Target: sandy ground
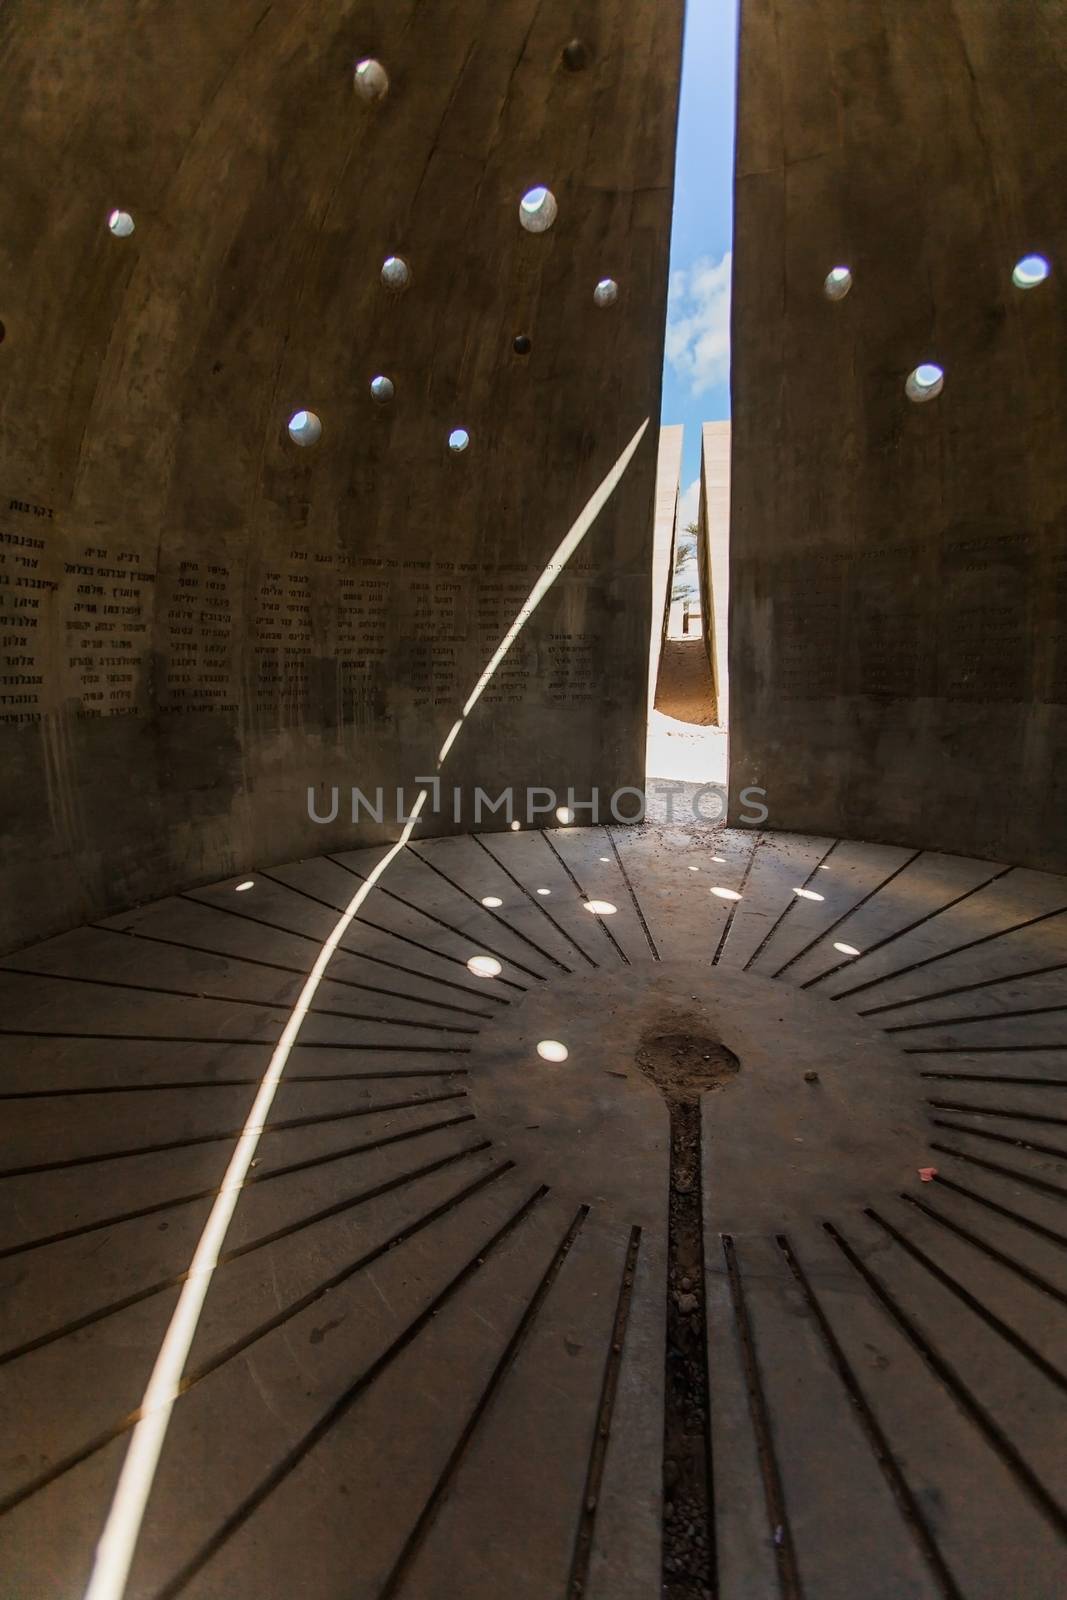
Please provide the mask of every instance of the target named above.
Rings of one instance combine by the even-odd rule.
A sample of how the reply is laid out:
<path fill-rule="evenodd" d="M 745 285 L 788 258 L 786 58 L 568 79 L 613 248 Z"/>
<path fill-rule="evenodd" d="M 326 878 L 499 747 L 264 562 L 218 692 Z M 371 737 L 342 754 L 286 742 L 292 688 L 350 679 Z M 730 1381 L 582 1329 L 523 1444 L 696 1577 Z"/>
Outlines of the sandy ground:
<path fill-rule="evenodd" d="M 698 637 L 690 639 L 669 638 L 664 642 L 660 659 L 655 701 L 655 708 L 671 718 L 698 726 L 714 725 L 715 715 L 713 680 L 704 641 Z"/>
<path fill-rule="evenodd" d="M 702 639 L 667 639 L 663 645 L 655 703 L 648 727 L 647 764 L 650 816 L 657 809 L 653 781 L 660 779 L 692 785 L 717 783 L 725 785 L 727 776 L 727 730 L 714 724 L 713 679 Z"/>

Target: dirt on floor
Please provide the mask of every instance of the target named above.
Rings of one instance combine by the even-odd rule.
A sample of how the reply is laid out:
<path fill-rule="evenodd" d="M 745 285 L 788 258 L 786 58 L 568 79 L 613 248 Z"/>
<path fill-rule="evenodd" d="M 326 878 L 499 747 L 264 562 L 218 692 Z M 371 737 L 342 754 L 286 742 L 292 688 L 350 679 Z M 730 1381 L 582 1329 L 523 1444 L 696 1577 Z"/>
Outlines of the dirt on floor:
<path fill-rule="evenodd" d="M 709 1089 L 718 1087 L 738 1074 L 739 1068 L 738 1058 L 718 1041 L 703 1033 L 649 1030 L 641 1040 L 635 1059 L 642 1073 L 654 1082 L 671 1104 L 674 1100 L 696 1103 L 700 1095 Z"/>
<path fill-rule="evenodd" d="M 699 726 L 713 725 L 717 721 L 713 678 L 704 639 L 697 637 L 692 639 L 668 639 L 663 642 L 659 665 L 654 705 L 656 709 L 677 720 Z"/>
<path fill-rule="evenodd" d="M 703 1034 L 664 1029 L 646 1032 L 634 1057 L 638 1067 L 662 1092 L 668 1104 L 671 1132 L 671 1181 L 669 1215 L 663 1485 L 664 1489 L 663 1600 L 714 1600 L 715 1590 L 711 1504 L 709 1417 L 701 1182 L 700 1095 L 728 1083 L 740 1071 L 737 1057 L 719 1042 Z"/>

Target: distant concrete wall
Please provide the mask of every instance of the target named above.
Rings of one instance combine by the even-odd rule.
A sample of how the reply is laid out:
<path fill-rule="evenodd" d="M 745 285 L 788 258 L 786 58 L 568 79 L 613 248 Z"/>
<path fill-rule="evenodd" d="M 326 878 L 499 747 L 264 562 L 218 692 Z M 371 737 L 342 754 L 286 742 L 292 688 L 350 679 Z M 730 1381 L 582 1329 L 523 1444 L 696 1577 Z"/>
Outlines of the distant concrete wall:
<path fill-rule="evenodd" d="M 0 19 L 5 107 L 0 466 L 0 770 L 4 771 L 0 948 L 194 882 L 399 831 L 349 819 L 348 789 L 403 785 L 433 771 L 445 734 L 546 563 L 646 418 L 650 426 L 624 478 L 470 717 L 444 771 L 445 788 L 541 784 L 587 792 L 642 781 L 653 507 L 683 0 L 370 0 L 309 8 L 242 0 L 130 5 L 123 0 L 9 0 Z M 540 183 L 554 191 L 559 217 L 546 233 L 520 228 L 519 197 Z M 370 105 L 353 92 L 354 63 L 377 57 L 390 75 L 388 96 Z M 291 443 L 286 422 L 301 407 L 321 416 L 322 439 L 307 450 Z M 341 787 L 341 815 L 328 827 L 307 819 L 307 787 L 327 813 L 332 785 Z M 381 264 L 394 253 L 411 264 L 406 293 L 383 288 Z M 396 384 L 392 403 L 375 405 L 368 386 L 377 373 Z M 115 207 L 133 215 L 134 233 L 115 238 L 106 222 Z M 618 302 L 598 309 L 593 287 L 616 279 Z M 445 443 L 453 428 L 469 429 L 470 447 L 454 456 Z"/>
<path fill-rule="evenodd" d="M 1067 850 L 1067 194 L 1067 7 L 1033 0 L 927 0 L 923 5 L 744 0 L 742 18 L 733 313 L 733 465 L 730 639 L 732 818 L 745 786 L 766 787 L 770 826 L 941 848 L 1066 870 Z M 904 397 L 907 373 L 926 361 L 945 368 L 944 392 L 922 405 Z M 1034 250 L 1052 260 L 1052 278 L 1028 292 L 1012 286 L 1013 263 Z M 822 292 L 826 272 L 840 264 L 854 272 L 852 293 L 834 304 Z"/>
<path fill-rule="evenodd" d="M 660 429 L 657 468 L 652 571 L 652 596 L 647 709 L 650 715 L 654 704 L 661 652 L 667 629 L 673 575 L 677 517 L 684 430 L 683 425 L 670 425 Z"/>
<path fill-rule="evenodd" d="M 698 528 L 698 558 L 704 633 L 714 684 L 717 725 L 725 727 L 728 723 L 729 689 L 728 633 L 730 493 L 730 421 L 703 423 Z"/>

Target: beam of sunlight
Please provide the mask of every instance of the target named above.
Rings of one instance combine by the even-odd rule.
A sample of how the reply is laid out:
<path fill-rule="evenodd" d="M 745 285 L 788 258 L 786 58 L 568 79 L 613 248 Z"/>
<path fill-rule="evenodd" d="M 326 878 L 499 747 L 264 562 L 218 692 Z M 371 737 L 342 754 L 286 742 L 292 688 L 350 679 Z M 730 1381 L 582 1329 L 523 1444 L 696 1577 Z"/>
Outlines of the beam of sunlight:
<path fill-rule="evenodd" d="M 553 553 L 520 609 L 514 621 L 490 659 L 463 707 L 461 715 L 451 730 L 438 756 L 438 768 L 442 765 L 461 729 L 527 622 L 583 540 L 620 481 L 649 426 L 646 418 L 607 475 L 593 494 Z"/>
<path fill-rule="evenodd" d="M 201 1236 L 145 1390 L 108 1515 L 96 1551 L 85 1600 L 122 1600 L 165 1437 L 203 1306 L 241 1190 L 244 1186 L 290 1053 L 327 968 L 339 944 L 373 888 L 408 843 L 425 806 L 428 790 L 421 790 L 400 835 L 360 885 L 319 952 L 270 1059 Z M 440 768 L 468 717 L 528 620 L 582 541 L 620 481 L 648 427 L 646 418 L 553 554 L 467 700 L 437 759 Z"/>
<path fill-rule="evenodd" d="M 121 1600 L 169 1421 L 206 1296 L 240 1192 L 245 1183 L 296 1036 L 308 1012 L 328 964 L 369 893 L 410 838 L 426 800 L 428 791 L 421 791 L 398 840 L 368 874 L 322 946 L 276 1046 L 230 1160 L 158 1354 L 141 1403 L 112 1503 L 96 1552 L 85 1600 Z"/>
<path fill-rule="evenodd" d="M 439 753 L 437 760 L 438 769 L 442 766 L 446 758 L 457 738 L 462 728 L 464 719 L 461 717 L 456 720 Z"/>

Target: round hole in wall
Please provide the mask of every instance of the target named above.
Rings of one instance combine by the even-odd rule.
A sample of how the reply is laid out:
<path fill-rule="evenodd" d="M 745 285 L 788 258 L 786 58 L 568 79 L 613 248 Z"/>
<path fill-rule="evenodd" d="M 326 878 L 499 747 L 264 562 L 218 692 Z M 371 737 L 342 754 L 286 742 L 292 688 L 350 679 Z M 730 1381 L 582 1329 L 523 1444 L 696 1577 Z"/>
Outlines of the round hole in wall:
<path fill-rule="evenodd" d="M 515 338 L 513 342 L 513 347 L 514 351 L 517 355 L 524 356 L 528 355 L 532 348 L 532 341 L 527 335 L 520 335 Z"/>
<path fill-rule="evenodd" d="M 601 308 L 606 308 L 615 304 L 618 298 L 619 290 L 617 282 L 609 277 L 599 281 L 595 287 L 593 297 L 595 305 Z"/>
<path fill-rule="evenodd" d="M 556 200 L 551 191 L 539 184 L 530 189 L 521 199 L 519 209 L 519 220 L 525 230 L 534 233 L 541 233 L 550 228 L 556 219 L 558 209 Z"/>
<path fill-rule="evenodd" d="M 302 447 L 314 445 L 321 437 L 322 427 L 320 418 L 313 412 L 301 408 L 290 417 L 288 424 L 289 435 L 293 442 Z"/>
<path fill-rule="evenodd" d="M 562 62 L 566 69 L 572 72 L 578 72 L 583 70 L 588 66 L 591 52 L 586 43 L 577 37 L 569 41 L 564 47 L 561 54 Z"/>
<path fill-rule="evenodd" d="M 833 301 L 840 301 L 850 292 L 853 282 L 851 270 L 846 266 L 834 266 L 827 275 L 824 281 L 824 292 L 827 298 Z"/>
<path fill-rule="evenodd" d="M 461 453 L 468 448 L 470 441 L 469 433 L 464 428 L 457 428 L 450 433 L 448 439 L 448 445 L 451 452 L 455 454 Z"/>
<path fill-rule="evenodd" d="M 111 211 L 108 218 L 108 228 L 115 237 L 124 238 L 130 236 L 134 231 L 135 226 L 132 216 L 124 210 L 116 209 Z"/>
<path fill-rule="evenodd" d="M 358 62 L 355 67 L 353 80 L 356 93 L 366 102 L 370 103 L 382 100 L 388 92 L 389 86 L 388 74 L 380 62 L 371 58 L 367 58 Z"/>
<path fill-rule="evenodd" d="M 395 387 L 391 379 L 383 375 L 377 375 L 371 380 L 370 387 L 372 397 L 378 404 L 385 404 L 391 401 L 395 395 Z"/>
<path fill-rule="evenodd" d="M 941 392 L 944 382 L 944 371 L 935 363 L 923 363 L 916 367 L 908 376 L 905 387 L 907 397 L 914 402 L 919 403 L 932 399 Z"/>
<path fill-rule="evenodd" d="M 403 258 L 396 256 L 390 256 L 384 261 L 381 271 L 381 281 L 385 287 L 395 292 L 404 291 L 411 283 L 411 271 L 409 266 Z"/>
<path fill-rule="evenodd" d="M 1038 254 L 1028 254 L 1015 263 L 1012 274 L 1012 283 L 1020 289 L 1030 289 L 1045 281 L 1051 273 L 1051 266 L 1046 258 Z"/>

